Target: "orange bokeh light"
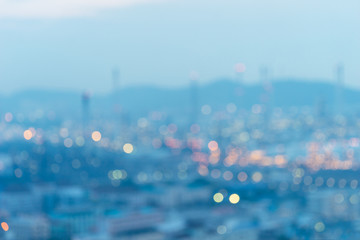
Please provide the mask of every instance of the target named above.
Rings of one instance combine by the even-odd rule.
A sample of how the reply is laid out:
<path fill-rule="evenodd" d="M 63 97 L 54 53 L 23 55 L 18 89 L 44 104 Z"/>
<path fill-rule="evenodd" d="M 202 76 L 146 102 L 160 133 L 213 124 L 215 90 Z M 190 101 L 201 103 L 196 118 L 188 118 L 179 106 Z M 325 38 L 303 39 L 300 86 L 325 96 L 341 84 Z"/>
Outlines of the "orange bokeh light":
<path fill-rule="evenodd" d="M 1 225 L 1 226 L 4 231 L 8 231 L 9 229 L 9 227 L 7 223 L 6 222 L 2 222 Z"/>
<path fill-rule="evenodd" d="M 25 139 L 28 140 L 30 140 L 33 136 L 32 132 L 30 131 L 32 130 L 27 129 L 29 130 L 25 130 L 23 134 Z"/>

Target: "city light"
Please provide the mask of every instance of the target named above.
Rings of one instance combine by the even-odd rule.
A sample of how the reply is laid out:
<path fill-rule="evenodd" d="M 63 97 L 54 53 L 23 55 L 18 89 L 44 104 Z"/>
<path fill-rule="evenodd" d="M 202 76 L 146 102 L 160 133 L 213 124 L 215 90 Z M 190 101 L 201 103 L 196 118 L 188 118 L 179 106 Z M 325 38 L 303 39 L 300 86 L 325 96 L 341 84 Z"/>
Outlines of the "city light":
<path fill-rule="evenodd" d="M 238 194 L 231 194 L 229 198 L 230 203 L 235 204 L 237 204 L 240 200 L 240 198 Z"/>
<path fill-rule="evenodd" d="M 123 151 L 128 154 L 131 154 L 133 152 L 134 148 L 132 144 L 128 143 L 127 143 L 123 145 Z"/>
<path fill-rule="evenodd" d="M 263 177 L 261 173 L 259 172 L 255 172 L 252 176 L 252 180 L 257 183 L 261 181 Z"/>
<path fill-rule="evenodd" d="M 227 230 L 226 226 L 222 225 L 221 225 L 217 227 L 217 233 L 221 235 L 225 234 L 227 231 Z"/>
<path fill-rule="evenodd" d="M 218 148 L 218 143 L 215 141 L 211 141 L 208 143 L 208 147 L 210 151 L 216 151 Z"/>
<path fill-rule="evenodd" d="M 13 116 L 12 113 L 9 112 L 5 114 L 5 121 L 7 122 L 11 122 L 13 120 Z"/>
<path fill-rule="evenodd" d="M 314 227 L 314 229 L 318 232 L 323 232 L 325 230 L 325 226 L 323 222 L 317 222 Z"/>
<path fill-rule="evenodd" d="M 8 231 L 9 229 L 9 227 L 7 223 L 6 222 L 2 222 L 1 225 L 1 226 L 4 231 Z"/>
<path fill-rule="evenodd" d="M 93 141 L 97 142 L 101 140 L 102 137 L 100 132 L 99 131 L 95 131 L 93 132 L 92 133 L 92 137 Z"/>
<path fill-rule="evenodd" d="M 223 194 L 219 193 L 215 193 L 217 194 L 214 194 L 213 199 L 216 203 L 218 203 L 222 202 L 224 198 Z"/>
<path fill-rule="evenodd" d="M 25 130 L 23 134 L 23 135 L 26 140 L 30 140 L 33 136 L 32 132 L 30 131 L 32 130 L 27 129 L 29 130 Z"/>

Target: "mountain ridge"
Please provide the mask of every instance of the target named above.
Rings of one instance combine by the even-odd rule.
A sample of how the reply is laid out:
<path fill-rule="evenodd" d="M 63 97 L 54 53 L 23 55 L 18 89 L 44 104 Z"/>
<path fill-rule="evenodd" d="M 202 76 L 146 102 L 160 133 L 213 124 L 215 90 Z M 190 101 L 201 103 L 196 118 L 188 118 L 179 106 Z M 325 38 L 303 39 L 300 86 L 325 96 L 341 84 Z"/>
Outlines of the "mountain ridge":
<path fill-rule="evenodd" d="M 160 111 L 179 112 L 187 111 L 191 106 L 191 86 L 187 87 L 168 89 L 170 88 L 161 88 L 154 86 L 134 86 L 121 89 L 108 94 L 95 94 L 90 97 L 90 108 L 99 113 L 103 110 L 111 111 L 115 105 L 119 105 L 126 111 L 141 114 L 151 111 Z M 6 96 L 0 96 L 0 112 L 23 112 L 34 111 L 38 109 L 51 110 L 57 112 L 63 112 L 64 114 L 75 113 L 79 114 L 81 107 L 81 93 L 70 90 L 45 90 L 36 89 L 32 90 L 26 90 Z M 317 82 L 286 80 L 272 82 L 271 98 L 270 96 L 272 106 L 288 108 L 294 106 L 314 106 L 320 102 L 324 103 L 330 107 L 334 105 L 335 99 L 335 85 L 323 82 Z M 227 79 L 224 79 L 206 84 L 198 85 L 197 90 L 199 108 L 206 103 L 216 109 L 224 108 L 229 103 L 234 103 L 242 108 L 249 108 L 254 104 L 264 103 L 262 99 L 265 93 L 263 86 L 259 84 L 255 85 L 240 84 L 232 80 Z M 360 90 L 345 88 L 343 90 L 343 100 L 345 108 L 356 107 L 360 101 Z"/>

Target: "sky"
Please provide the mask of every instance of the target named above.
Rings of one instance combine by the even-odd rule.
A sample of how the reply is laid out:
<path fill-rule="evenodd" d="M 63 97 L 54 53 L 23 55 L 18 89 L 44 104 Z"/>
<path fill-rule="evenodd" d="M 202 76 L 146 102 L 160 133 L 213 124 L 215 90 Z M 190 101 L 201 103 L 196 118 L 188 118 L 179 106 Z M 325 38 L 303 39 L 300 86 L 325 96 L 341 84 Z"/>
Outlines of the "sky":
<path fill-rule="evenodd" d="M 0 0 L 0 93 L 9 93 L 30 89 L 38 89 L 89 90 L 94 92 L 105 93 L 111 91 L 112 85 L 111 73 L 113 68 L 120 69 L 120 86 L 146 85 L 168 87 L 188 86 L 191 72 L 198 71 L 199 83 L 205 83 L 223 78 L 235 78 L 234 65 L 240 62 L 245 64 L 244 81 L 251 84 L 259 82 L 259 68 L 266 66 L 269 70 L 271 79 L 300 79 L 306 81 L 319 80 L 333 82 L 335 65 L 342 63 L 345 68 L 345 84 L 350 87 L 360 88 L 360 72 L 358 67 L 360 52 L 360 32 L 357 27 L 360 20 L 360 1 L 353 0 L 197 0 Z"/>

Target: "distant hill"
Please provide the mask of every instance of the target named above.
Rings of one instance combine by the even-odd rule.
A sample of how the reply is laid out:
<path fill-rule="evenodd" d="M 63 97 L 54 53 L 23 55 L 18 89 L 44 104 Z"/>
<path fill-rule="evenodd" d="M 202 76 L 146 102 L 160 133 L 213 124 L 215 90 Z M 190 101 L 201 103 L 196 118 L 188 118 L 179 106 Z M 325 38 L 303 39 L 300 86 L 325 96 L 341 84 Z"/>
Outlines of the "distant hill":
<path fill-rule="evenodd" d="M 120 105 L 125 111 L 135 115 L 144 115 L 151 111 L 165 111 L 171 114 L 179 114 L 188 113 L 191 105 L 190 100 L 190 87 L 173 89 L 169 89 L 147 86 L 129 87 L 122 89 L 118 92 L 106 95 L 95 95 L 90 98 L 90 109 L 94 115 L 108 115 L 113 113 L 115 103 Z M 51 91 L 39 90 L 28 90 L 8 96 L 4 96 L 0 97 L 0 114 L 10 111 L 15 113 L 20 112 L 28 114 L 39 109 L 47 111 L 52 110 L 58 114 L 71 115 L 79 117 L 81 114 L 81 92 L 49 90 Z M 320 102 L 328 108 L 332 108 L 334 101 L 334 96 L 335 90 L 332 84 L 321 82 L 299 81 L 287 80 L 275 81 L 272 86 L 271 105 L 287 108 L 294 106 L 314 106 Z M 198 95 L 199 109 L 201 105 L 208 104 L 215 110 L 222 109 L 229 103 L 234 103 L 239 106 L 249 109 L 254 104 L 261 103 L 264 93 L 264 88 L 259 85 L 246 85 L 241 87 L 238 83 L 228 80 L 221 80 L 204 85 L 198 86 Z M 360 102 L 360 91 L 351 89 L 344 89 L 343 95 L 346 108 L 353 110 L 358 110 L 358 106 Z"/>

